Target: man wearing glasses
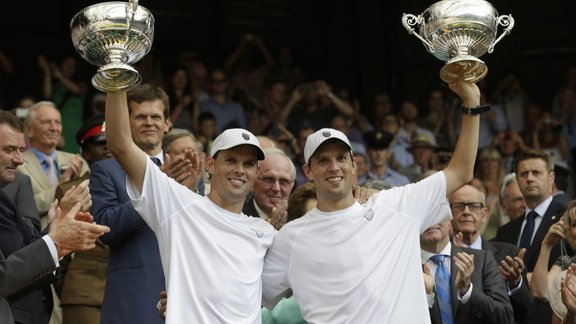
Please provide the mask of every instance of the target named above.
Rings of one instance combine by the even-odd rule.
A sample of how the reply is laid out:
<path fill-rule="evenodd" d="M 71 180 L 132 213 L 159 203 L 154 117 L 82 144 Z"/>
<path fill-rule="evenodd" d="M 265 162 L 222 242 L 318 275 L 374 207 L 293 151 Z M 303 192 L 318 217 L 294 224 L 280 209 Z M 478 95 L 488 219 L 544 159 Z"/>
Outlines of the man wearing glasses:
<path fill-rule="evenodd" d="M 277 148 L 266 148 L 264 151 L 267 158 L 260 163 L 260 171 L 254 185 L 252 194 L 248 195 L 242 211 L 245 214 L 255 217 L 259 217 L 271 223 L 275 228 L 279 229 L 285 221 L 284 214 L 289 196 L 294 186 L 294 181 L 296 172 L 294 164 L 291 160 L 284 152 Z M 278 209 L 275 212 L 274 208 Z"/>
<path fill-rule="evenodd" d="M 499 265 L 500 274 L 504 279 L 512 306 L 516 323 L 527 323 L 532 303 L 532 299 L 525 275 L 525 266 L 523 260 L 525 250 L 508 243 L 487 241 L 482 237 L 480 231 L 483 225 L 488 219 L 488 210 L 486 206 L 484 194 L 472 185 L 466 184 L 449 196 L 449 200 L 452 214 L 452 224 L 454 235 L 454 245 L 462 247 L 467 247 L 473 249 L 491 251 Z"/>

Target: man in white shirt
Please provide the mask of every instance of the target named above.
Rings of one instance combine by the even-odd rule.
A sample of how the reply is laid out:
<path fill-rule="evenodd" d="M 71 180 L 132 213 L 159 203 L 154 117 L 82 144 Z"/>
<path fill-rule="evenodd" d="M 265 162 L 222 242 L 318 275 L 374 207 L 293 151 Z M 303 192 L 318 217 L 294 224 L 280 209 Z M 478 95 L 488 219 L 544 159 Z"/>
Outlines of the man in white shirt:
<path fill-rule="evenodd" d="M 166 323 L 261 323 L 260 315 L 262 288 L 261 276 L 265 255 L 272 242 L 275 232 L 272 226 L 260 218 L 246 216 L 241 212 L 247 193 L 251 190 L 259 170 L 258 161 L 265 159 L 256 136 L 243 129 L 227 129 L 212 142 L 210 154 L 206 162 L 206 168 L 211 175 L 211 188 L 208 196 L 202 196 L 177 183 L 162 172 L 133 141 L 129 131 L 128 107 L 155 104 L 150 102 L 128 102 L 126 92 L 114 92 L 107 95 L 106 115 L 107 135 L 110 150 L 125 170 L 128 179 L 126 187 L 134 207 L 157 237 L 170 302 L 166 314 Z M 200 164 L 196 152 L 190 152 L 190 160 L 193 170 L 198 171 Z"/>
<path fill-rule="evenodd" d="M 354 200 L 352 189 L 354 183 L 355 169 L 350 143 L 344 134 L 332 129 L 322 129 L 308 137 L 304 151 L 305 161 L 304 169 L 309 179 L 314 179 L 318 205 L 303 217 L 288 223 L 277 233 L 272 247 L 268 252 L 263 273 L 264 305 L 271 308 L 287 289 L 291 288 L 307 323 L 430 323 L 421 270 L 419 236 L 425 229 L 444 220 L 449 214 L 446 196 L 472 179 L 473 168 L 477 150 L 479 123 L 479 113 L 490 108 L 479 106 L 480 94 L 476 85 L 461 80 L 449 85 L 461 98 L 463 105 L 462 130 L 453 157 L 446 169 L 418 183 L 379 192 L 362 205 Z"/>

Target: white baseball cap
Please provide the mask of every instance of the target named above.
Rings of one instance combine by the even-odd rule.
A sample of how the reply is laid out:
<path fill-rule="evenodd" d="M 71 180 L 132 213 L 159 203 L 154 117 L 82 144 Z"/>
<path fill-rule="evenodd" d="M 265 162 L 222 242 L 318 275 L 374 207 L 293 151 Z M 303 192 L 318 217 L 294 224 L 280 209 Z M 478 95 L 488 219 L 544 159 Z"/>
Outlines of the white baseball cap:
<path fill-rule="evenodd" d="M 335 139 L 340 141 L 347 145 L 352 152 L 352 148 L 347 136 L 340 131 L 330 128 L 323 128 L 308 136 L 305 146 L 304 151 L 305 162 L 308 163 L 310 158 L 320 146 L 322 144 L 326 141 L 331 139 Z"/>
<path fill-rule="evenodd" d="M 240 145 L 251 145 L 255 147 L 257 152 L 258 160 L 265 160 L 265 155 L 263 151 L 260 146 L 259 140 L 252 133 L 247 130 L 239 128 L 234 128 L 232 129 L 228 129 L 223 132 L 215 139 L 211 145 L 210 154 L 212 157 L 219 151 L 223 150 L 227 150 Z"/>

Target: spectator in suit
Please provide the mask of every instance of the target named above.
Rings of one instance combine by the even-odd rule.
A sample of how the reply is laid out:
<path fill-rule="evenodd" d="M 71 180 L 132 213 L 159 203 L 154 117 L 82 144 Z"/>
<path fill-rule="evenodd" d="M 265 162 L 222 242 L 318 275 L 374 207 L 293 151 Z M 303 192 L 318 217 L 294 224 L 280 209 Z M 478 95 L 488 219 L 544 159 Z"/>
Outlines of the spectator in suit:
<path fill-rule="evenodd" d="M 0 323 L 48 323 L 52 309 L 51 291 L 49 284 L 55 280 L 54 272 L 59 265 L 58 260 L 75 249 L 82 250 L 92 248 L 96 239 L 109 229 L 107 227 L 88 223 L 92 221 L 90 214 L 77 214 L 82 204 L 77 204 L 73 208 L 62 200 L 61 206 L 66 213 L 64 217 L 56 207 L 57 202 L 52 203 L 50 211 L 53 219 L 46 235 L 39 239 L 39 234 L 24 224 L 14 205 L 1 190 L 0 193 Z M 0 115 L 0 188 L 15 180 L 17 166 L 23 164 L 24 137 L 22 125 L 16 116 L 2 111 Z M 41 288 L 48 288 L 43 298 L 42 293 Z M 12 303 L 9 308 L 6 298 Z"/>
<path fill-rule="evenodd" d="M 535 267 L 543 239 L 551 226 L 558 221 L 565 210 L 566 206 L 552 198 L 552 188 L 554 181 L 554 163 L 552 157 L 541 151 L 527 149 L 519 154 L 515 163 L 515 171 L 518 183 L 526 203 L 526 208 L 524 217 L 519 218 L 508 223 L 499 228 L 494 240 L 514 244 L 526 249 L 524 260 L 528 273 L 528 279 L 530 282 L 531 274 Z M 531 317 L 532 323 L 544 324 L 550 323 L 551 315 L 550 305 L 546 302 L 534 299 L 534 311 Z M 551 250 L 551 257 L 548 263 L 548 270 L 554 262 L 560 255 L 560 250 L 558 246 Z"/>
<path fill-rule="evenodd" d="M 450 241 L 450 220 L 446 220 L 425 230 L 420 236 L 420 244 L 422 251 L 422 264 L 429 269 L 429 275 L 435 279 L 434 295 L 428 294 L 431 321 L 435 324 L 450 323 L 494 323 L 509 324 L 514 322 L 512 307 L 503 280 L 499 273 L 498 266 L 492 254 L 483 250 L 463 248 L 453 245 Z M 445 281 L 439 280 L 440 273 L 447 270 L 450 278 Z M 444 304 L 442 300 L 444 288 L 448 299 Z M 441 261 L 436 261 L 436 256 L 442 256 Z M 443 282 L 447 287 L 441 287 Z"/>
<path fill-rule="evenodd" d="M 260 171 L 254 185 L 252 193 L 248 195 L 242 211 L 244 214 L 255 217 L 259 217 L 269 222 L 278 230 L 287 221 L 281 217 L 286 215 L 283 211 L 287 209 L 288 199 L 294 186 L 294 181 L 296 172 L 294 164 L 288 156 L 282 151 L 276 148 L 266 148 L 264 151 L 266 159 L 260 163 Z"/>
<path fill-rule="evenodd" d="M 90 187 L 94 203 L 92 211 L 96 220 L 111 227 L 111 232 L 101 238 L 109 247 L 109 262 L 106 286 L 101 312 L 101 323 L 137 323 L 141 324 L 162 323 L 150 305 L 156 304 L 158 292 L 165 289 L 165 280 L 156 237 L 131 204 L 126 188 L 126 173 L 115 158 L 95 162 L 91 167 Z M 129 130 L 134 141 L 156 165 L 161 165 L 164 160 L 162 148 L 162 140 L 168 129 L 169 108 L 167 94 L 161 89 L 148 84 L 143 84 L 131 91 L 129 97 L 132 103 L 129 110 Z M 180 157 L 161 167 L 171 171 L 177 170 L 186 173 L 190 170 L 190 160 Z M 113 124 L 106 120 L 107 137 Z M 113 106 L 114 114 L 119 113 Z M 107 143 L 110 149 L 110 139 Z M 186 177 L 178 180 L 185 181 Z M 169 175 L 176 177 L 175 173 Z"/>
<path fill-rule="evenodd" d="M 1 188 L 16 208 L 19 216 L 22 217 L 27 226 L 37 231 L 41 231 L 40 224 L 40 216 L 37 210 L 36 206 L 30 176 L 20 173 L 16 173 L 14 181 Z"/>
<path fill-rule="evenodd" d="M 525 250 L 508 243 L 490 241 L 481 236 L 482 225 L 487 221 L 488 215 L 484 193 L 470 185 L 466 184 L 449 196 L 449 200 L 452 213 L 452 225 L 455 235 L 453 243 L 457 246 L 487 251 L 492 254 L 500 265 L 500 272 L 506 284 L 508 293 L 514 312 L 515 323 L 527 323 L 532 304 L 532 299 L 526 278 L 521 277 L 525 272 L 523 257 Z"/>
<path fill-rule="evenodd" d="M 30 176 L 37 209 L 41 216 L 41 228 L 45 227 L 47 223 L 46 214 L 54 198 L 57 185 L 82 176 L 88 171 L 88 166 L 85 160 L 78 155 L 58 150 L 56 150 L 62 135 L 62 125 L 60 113 L 54 103 L 47 101 L 40 101 L 30 107 L 24 122 L 25 132 L 30 144 L 30 149 L 23 153 L 24 163 L 18 167 L 18 171 Z"/>

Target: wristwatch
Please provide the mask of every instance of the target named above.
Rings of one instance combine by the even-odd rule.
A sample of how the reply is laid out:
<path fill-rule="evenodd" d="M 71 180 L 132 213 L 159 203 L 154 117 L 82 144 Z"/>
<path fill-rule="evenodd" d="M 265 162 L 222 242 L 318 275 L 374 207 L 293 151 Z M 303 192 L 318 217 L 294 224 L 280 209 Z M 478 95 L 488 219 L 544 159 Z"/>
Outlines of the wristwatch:
<path fill-rule="evenodd" d="M 490 111 L 491 107 L 490 105 L 484 105 L 470 108 L 464 107 L 463 104 L 460 108 L 460 109 L 463 114 L 470 115 L 477 115 L 484 112 Z"/>

